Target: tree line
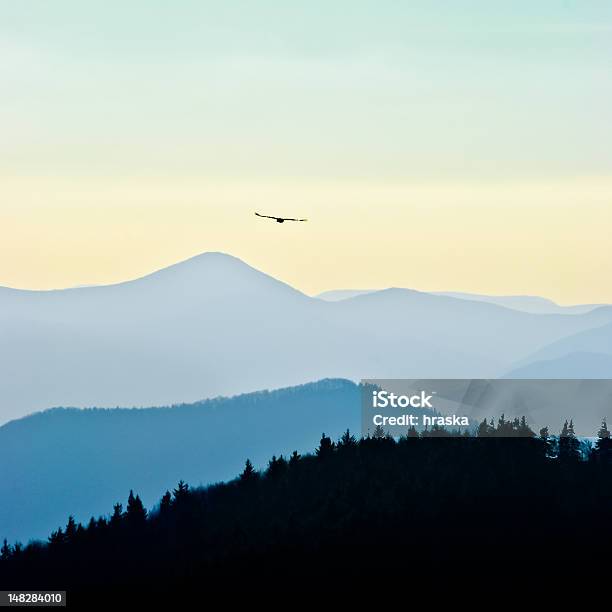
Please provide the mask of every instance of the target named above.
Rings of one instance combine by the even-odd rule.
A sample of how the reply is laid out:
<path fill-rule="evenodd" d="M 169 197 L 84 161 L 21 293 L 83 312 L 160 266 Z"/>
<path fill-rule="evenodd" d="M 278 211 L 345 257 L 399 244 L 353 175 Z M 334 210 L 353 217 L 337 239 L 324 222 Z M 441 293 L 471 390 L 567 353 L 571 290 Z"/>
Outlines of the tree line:
<path fill-rule="evenodd" d="M 162 496 L 158 505 L 148 513 L 139 495 L 130 490 L 125 507 L 117 502 L 110 513 L 81 524 L 71 517 L 44 542 L 32 542 L 27 545 L 3 543 L 0 552 L 0 582 L 3 588 L 60 588 L 84 591 L 95 588 L 180 588 L 189 590 L 206 583 L 211 590 L 242 576 L 259 583 L 271 575 L 288 580 L 297 576 L 328 576 L 341 569 L 355 573 L 381 571 L 381 565 L 418 569 L 428 561 L 444 562 L 489 559 L 545 562 L 571 560 L 582 553 L 585 542 L 596 542 L 612 520 L 612 439 L 605 419 L 592 447 L 576 437 L 572 421 L 566 422 L 558 436 L 551 436 L 545 427 L 535 434 L 523 418 L 509 421 L 502 415 L 497 421 L 483 420 L 473 435 L 436 428 L 420 432 L 413 428 L 397 440 L 378 429 L 374 435 L 358 439 L 348 431 L 337 441 L 323 434 L 314 453 L 273 456 L 264 470 L 257 470 L 249 459 L 236 480 L 194 489 L 182 481 Z"/>

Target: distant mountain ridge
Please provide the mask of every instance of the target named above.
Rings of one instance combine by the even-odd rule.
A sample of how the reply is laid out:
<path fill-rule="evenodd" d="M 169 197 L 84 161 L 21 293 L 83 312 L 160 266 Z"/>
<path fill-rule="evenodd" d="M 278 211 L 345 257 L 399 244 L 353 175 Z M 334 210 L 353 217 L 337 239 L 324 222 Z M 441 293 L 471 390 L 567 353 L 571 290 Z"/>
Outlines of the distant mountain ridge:
<path fill-rule="evenodd" d="M 582 304 L 578 305 L 562 306 L 547 298 L 537 296 L 521 295 L 499 296 L 492 295 L 474 294 L 458 292 L 436 292 L 435 295 L 442 295 L 462 299 L 487 302 L 514 309 L 535 314 L 585 314 L 599 307 L 606 307 L 606 304 Z"/>
<path fill-rule="evenodd" d="M 538 350 L 568 337 L 612 323 L 612 307 L 603 307 L 581 314 L 530 314 L 494 304 L 403 289 L 389 289 L 335 302 L 312 298 L 231 256 L 220 253 L 206 253 L 135 280 L 113 285 L 49 291 L 0 290 L 0 422 L 55 405 L 92 406 L 145 406 L 195 401 L 200 398 L 243 393 L 256 389 L 285 387 L 330 377 L 358 380 L 364 378 L 494 378 L 505 374 Z"/>
<path fill-rule="evenodd" d="M 586 304 L 566 306 L 559 305 L 547 298 L 525 295 L 516 295 L 500 296 L 459 292 L 427 292 L 433 295 L 450 297 L 472 301 L 485 302 L 533 314 L 582 314 L 587 313 L 599 307 L 609 306 L 605 304 Z M 335 302 L 381 291 L 380 289 L 347 289 L 326 291 L 314 296 L 318 299 Z"/>
<path fill-rule="evenodd" d="M 583 357 L 589 355 L 596 355 L 612 357 L 612 324 L 606 324 L 575 333 L 554 342 L 541 348 L 517 363 L 518 368 L 527 366 L 531 363 L 537 362 L 559 360 L 565 358 L 570 355 L 579 355 Z"/>
<path fill-rule="evenodd" d="M 605 379 L 612 378 L 612 354 L 585 352 L 578 351 L 551 359 L 542 359 L 517 368 L 506 374 L 504 378 L 539 379 L 565 379 L 569 378 L 592 379 Z"/>
<path fill-rule="evenodd" d="M 380 291 L 380 289 L 367 289 L 363 290 L 355 289 L 345 289 L 343 290 L 331 290 L 320 293 L 314 296 L 318 299 L 334 302 L 352 298 L 361 295 Z"/>

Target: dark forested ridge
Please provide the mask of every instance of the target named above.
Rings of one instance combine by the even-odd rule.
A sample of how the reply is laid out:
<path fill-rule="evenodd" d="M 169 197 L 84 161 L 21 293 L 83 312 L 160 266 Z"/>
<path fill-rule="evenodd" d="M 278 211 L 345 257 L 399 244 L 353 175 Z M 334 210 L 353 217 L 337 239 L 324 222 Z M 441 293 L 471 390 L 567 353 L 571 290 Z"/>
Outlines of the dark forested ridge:
<path fill-rule="evenodd" d="M 236 480 L 195 490 L 183 482 L 164 494 L 157 509 L 148 515 L 138 495 L 131 491 L 125 507 L 117 504 L 110 515 L 79 525 L 70 517 L 65 527 L 52 532 L 47 543 L 11 546 L 6 541 L 0 556 L 0 588 L 61 589 L 83 593 L 94 588 L 109 592 L 128 587 L 133 592 L 211 592 L 238 581 L 270 588 L 298 579 L 311 585 L 339 574 L 381 576 L 393 571 L 410 572 L 464 562 L 475 571 L 483 562 L 516 563 L 521 567 L 558 564 L 596 566 L 610 546 L 601 544 L 612 518 L 612 442 L 605 422 L 592 449 L 582 447 L 568 422 L 559 437 L 552 439 L 544 428 L 537 437 L 523 423 L 500 420 L 495 424 L 482 422 L 477 436 L 450 437 L 441 429 L 419 435 L 414 429 L 397 441 L 383 435 L 357 440 L 347 432 L 337 443 L 324 434 L 314 454 L 272 457 L 266 470 L 258 473 L 249 460 Z"/>

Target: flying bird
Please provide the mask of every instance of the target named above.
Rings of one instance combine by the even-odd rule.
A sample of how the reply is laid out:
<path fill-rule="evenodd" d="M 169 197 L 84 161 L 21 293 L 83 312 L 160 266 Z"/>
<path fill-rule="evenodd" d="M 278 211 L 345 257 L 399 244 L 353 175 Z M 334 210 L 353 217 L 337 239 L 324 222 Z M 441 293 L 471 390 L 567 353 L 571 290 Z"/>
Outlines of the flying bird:
<path fill-rule="evenodd" d="M 304 222 L 308 219 L 287 218 L 272 216 L 259 214 L 258 212 L 255 212 L 255 215 L 259 217 L 265 218 L 272 219 L 276 220 L 277 223 L 284 223 L 285 221 Z"/>

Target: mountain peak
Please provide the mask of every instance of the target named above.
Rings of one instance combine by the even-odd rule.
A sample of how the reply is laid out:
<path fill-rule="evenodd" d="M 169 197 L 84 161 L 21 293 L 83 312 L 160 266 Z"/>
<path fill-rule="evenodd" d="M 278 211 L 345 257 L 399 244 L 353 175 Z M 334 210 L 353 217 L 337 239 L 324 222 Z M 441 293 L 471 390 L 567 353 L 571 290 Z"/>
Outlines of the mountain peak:
<path fill-rule="evenodd" d="M 187 259 L 156 271 L 133 281 L 129 281 L 123 285 L 157 284 L 163 281 L 164 286 L 170 288 L 174 285 L 182 291 L 196 288 L 200 291 L 203 285 L 218 293 L 243 292 L 265 290 L 279 290 L 296 295 L 307 297 L 289 285 L 251 266 L 239 258 L 224 252 L 204 252 Z"/>
<path fill-rule="evenodd" d="M 146 278 L 153 275 L 164 272 L 189 267 L 215 266 L 236 267 L 241 267 L 255 270 L 244 261 L 228 253 L 215 251 L 206 251 L 175 263 L 171 264 L 146 275 L 140 278 Z"/>

